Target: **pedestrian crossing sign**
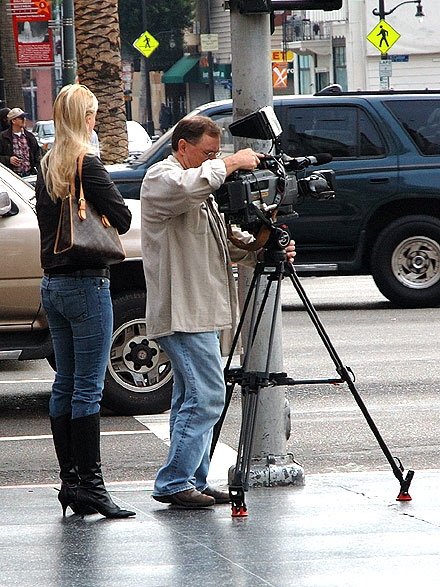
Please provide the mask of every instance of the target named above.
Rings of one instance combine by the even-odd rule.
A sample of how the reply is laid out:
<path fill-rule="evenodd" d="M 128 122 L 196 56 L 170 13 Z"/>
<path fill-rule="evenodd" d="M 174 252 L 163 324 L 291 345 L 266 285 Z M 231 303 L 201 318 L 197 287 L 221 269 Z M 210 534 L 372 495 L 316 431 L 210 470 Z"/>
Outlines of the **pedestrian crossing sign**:
<path fill-rule="evenodd" d="M 141 53 L 147 58 L 151 55 L 154 50 L 159 46 L 159 42 L 146 30 L 140 37 L 133 42 L 133 46 Z"/>
<path fill-rule="evenodd" d="M 400 37 L 401 35 L 382 18 L 379 22 L 367 36 L 367 40 L 371 42 L 382 54 L 386 54 L 388 51 Z"/>

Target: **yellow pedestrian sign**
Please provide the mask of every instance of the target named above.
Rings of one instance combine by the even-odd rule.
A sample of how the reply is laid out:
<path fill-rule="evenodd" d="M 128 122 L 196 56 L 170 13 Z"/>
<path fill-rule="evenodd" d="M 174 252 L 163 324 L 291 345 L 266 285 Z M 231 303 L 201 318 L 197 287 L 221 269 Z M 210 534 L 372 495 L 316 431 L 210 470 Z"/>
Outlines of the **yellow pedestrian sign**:
<path fill-rule="evenodd" d="M 386 54 L 388 51 L 400 37 L 401 35 L 383 19 L 379 21 L 379 22 L 367 36 L 367 40 L 371 42 L 382 54 Z"/>
<path fill-rule="evenodd" d="M 146 30 L 140 37 L 133 42 L 133 46 L 141 53 L 147 58 L 148 58 L 159 45 L 159 42 Z"/>

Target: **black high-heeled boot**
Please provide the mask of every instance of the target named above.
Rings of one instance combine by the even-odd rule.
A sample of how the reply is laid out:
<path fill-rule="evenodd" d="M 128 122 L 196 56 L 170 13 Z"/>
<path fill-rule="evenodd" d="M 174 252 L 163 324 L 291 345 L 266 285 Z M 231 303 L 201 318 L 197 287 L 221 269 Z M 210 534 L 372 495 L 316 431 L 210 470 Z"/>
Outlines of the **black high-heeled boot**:
<path fill-rule="evenodd" d="M 62 483 L 58 495 L 58 499 L 61 505 L 64 517 L 69 506 L 74 513 L 83 515 L 96 513 L 96 510 L 92 508 L 80 508 L 76 501 L 76 496 L 79 484 L 79 477 L 74 463 L 71 438 L 71 416 L 70 413 L 59 417 L 50 419 L 51 427 L 55 449 L 60 469 L 60 478 Z"/>
<path fill-rule="evenodd" d="M 76 503 L 76 494 L 79 483 L 79 478 L 76 471 L 73 460 L 71 446 L 71 415 L 67 414 L 56 418 L 50 418 L 51 427 L 55 449 L 60 469 L 61 488 L 58 494 L 58 499 L 62 507 L 63 515 L 65 517 L 67 508 L 70 507 L 74 513 L 80 513 Z"/>
<path fill-rule="evenodd" d="M 101 470 L 100 449 L 100 412 L 80 418 L 72 419 L 71 424 L 73 448 L 80 482 L 76 496 L 76 502 L 80 509 L 87 507 L 92 507 L 107 518 L 125 518 L 136 515 L 135 512 L 122 509 L 114 503 L 105 487 Z"/>

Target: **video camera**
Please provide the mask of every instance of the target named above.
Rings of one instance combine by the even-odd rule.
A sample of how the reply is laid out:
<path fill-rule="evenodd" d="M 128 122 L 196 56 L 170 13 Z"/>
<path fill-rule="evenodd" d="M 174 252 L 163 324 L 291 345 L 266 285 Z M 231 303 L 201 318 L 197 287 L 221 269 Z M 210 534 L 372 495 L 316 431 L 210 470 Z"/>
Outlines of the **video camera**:
<path fill-rule="evenodd" d="M 283 130 L 272 107 L 265 107 L 229 125 L 229 129 L 232 135 L 273 141 L 274 155 L 269 154 L 260 160 L 260 164 L 255 171 L 238 170 L 230 175 L 225 182 L 214 194 L 219 210 L 224 214 L 226 223 L 238 225 L 244 230 L 256 234 L 262 225 L 271 226 L 277 217 L 281 222 L 282 218 L 299 216 L 293 207 L 301 198 L 308 197 L 317 200 L 325 200 L 334 198 L 334 172 L 330 170 L 315 171 L 307 177 L 299 177 L 299 173 L 311 165 L 322 165 L 332 161 L 332 155 L 325 153 L 302 157 L 291 157 L 283 153 L 279 146 L 279 138 Z"/>

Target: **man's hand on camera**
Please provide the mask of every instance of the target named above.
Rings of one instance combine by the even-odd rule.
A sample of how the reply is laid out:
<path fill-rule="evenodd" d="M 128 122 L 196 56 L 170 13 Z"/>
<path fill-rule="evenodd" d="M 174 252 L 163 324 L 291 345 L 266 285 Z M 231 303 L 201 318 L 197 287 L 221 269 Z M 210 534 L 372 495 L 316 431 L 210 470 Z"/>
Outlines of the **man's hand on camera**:
<path fill-rule="evenodd" d="M 227 176 L 228 176 L 235 171 L 240 169 L 245 170 L 254 170 L 258 165 L 260 161 L 260 158 L 264 156 L 263 154 L 257 153 L 250 148 L 246 148 L 238 151 L 235 153 L 224 158 L 223 160 L 225 164 Z"/>
<path fill-rule="evenodd" d="M 286 258 L 288 262 L 292 263 L 294 262 L 294 258 L 296 255 L 295 245 L 295 241 L 291 240 L 285 250 L 286 250 Z"/>

